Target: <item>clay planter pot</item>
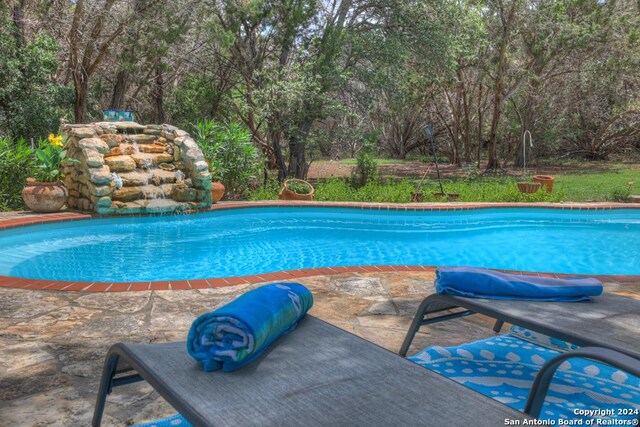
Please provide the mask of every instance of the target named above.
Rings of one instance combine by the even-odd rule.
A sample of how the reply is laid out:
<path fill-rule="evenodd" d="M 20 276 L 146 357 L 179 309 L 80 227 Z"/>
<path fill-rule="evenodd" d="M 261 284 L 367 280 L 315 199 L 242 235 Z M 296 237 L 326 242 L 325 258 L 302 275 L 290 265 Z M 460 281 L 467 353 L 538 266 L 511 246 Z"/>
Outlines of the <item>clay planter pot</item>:
<path fill-rule="evenodd" d="M 553 188 L 554 178 L 553 176 L 540 175 L 536 175 L 532 177 L 532 180 L 541 184 L 541 185 L 546 187 L 546 189 L 547 193 L 551 193 Z"/>
<path fill-rule="evenodd" d="M 297 179 L 288 179 L 290 180 L 285 180 L 284 185 L 280 192 L 279 191 L 279 196 L 280 200 L 313 200 L 314 190 L 313 186 L 307 182 L 303 180 Z M 306 184 L 310 190 L 308 194 L 299 194 L 292 191 L 287 188 L 287 185 L 291 182 L 298 182 Z"/>
<path fill-rule="evenodd" d="M 517 184 L 518 188 L 521 193 L 534 193 L 538 191 L 542 185 L 538 182 L 518 182 Z"/>
<path fill-rule="evenodd" d="M 422 202 L 423 200 L 423 193 L 421 192 L 412 192 L 411 195 L 411 202 Z"/>
<path fill-rule="evenodd" d="M 434 197 L 447 197 L 447 200 L 450 201 L 454 201 L 458 199 L 459 198 L 459 194 L 457 193 L 433 193 Z"/>
<path fill-rule="evenodd" d="M 57 212 L 65 205 L 68 194 L 67 190 L 60 181 L 52 182 L 37 182 L 32 178 L 27 178 L 27 184 L 22 191 L 22 197 L 25 204 L 28 208 L 34 212 L 41 213 L 48 213 Z"/>
<path fill-rule="evenodd" d="M 225 189 L 224 185 L 220 182 L 213 182 L 211 191 L 212 195 L 212 202 L 215 203 L 221 200 L 225 193 Z"/>

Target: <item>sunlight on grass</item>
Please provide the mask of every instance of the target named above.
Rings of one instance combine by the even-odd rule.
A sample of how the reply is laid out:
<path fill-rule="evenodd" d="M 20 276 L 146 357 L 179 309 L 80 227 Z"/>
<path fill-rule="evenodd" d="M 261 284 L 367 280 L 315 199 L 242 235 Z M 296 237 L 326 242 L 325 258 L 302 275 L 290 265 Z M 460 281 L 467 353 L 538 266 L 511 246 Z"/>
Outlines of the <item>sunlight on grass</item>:
<path fill-rule="evenodd" d="M 595 201 L 618 201 L 618 195 L 626 193 L 640 194 L 640 169 L 619 168 L 621 169 L 603 170 L 592 172 L 581 172 L 566 174 L 556 174 L 552 195 L 542 191 L 532 194 L 519 193 L 516 182 L 524 180 L 529 182 L 530 178 L 508 177 L 488 177 L 443 179 L 444 191 L 448 193 L 459 193 L 459 202 L 572 202 Z M 315 201 L 349 201 L 372 202 L 410 202 L 411 192 L 416 191 L 417 180 L 388 179 L 377 183 L 370 183 L 359 189 L 355 189 L 344 180 L 336 178 L 318 181 L 315 186 Z M 269 186 L 255 190 L 248 196 L 252 200 L 276 200 L 280 185 L 272 182 Z M 424 202 L 443 201 L 432 195 L 440 191 L 437 179 L 429 178 L 424 181 L 421 188 Z M 637 183 L 629 186 L 630 181 Z"/>
<path fill-rule="evenodd" d="M 565 201 L 611 201 L 614 192 L 623 190 L 627 187 L 629 182 L 635 182 L 635 185 L 631 186 L 631 193 L 640 194 L 640 170 L 636 169 L 620 169 L 617 170 L 589 173 L 558 175 L 555 178 L 554 190 L 557 188 L 563 192 L 565 196 Z"/>

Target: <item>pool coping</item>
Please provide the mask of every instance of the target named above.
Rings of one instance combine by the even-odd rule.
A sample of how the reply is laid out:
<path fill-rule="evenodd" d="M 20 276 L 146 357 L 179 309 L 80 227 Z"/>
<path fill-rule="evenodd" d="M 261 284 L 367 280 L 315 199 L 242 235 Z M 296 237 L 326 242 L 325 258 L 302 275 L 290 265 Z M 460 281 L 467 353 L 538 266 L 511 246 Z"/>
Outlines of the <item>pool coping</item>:
<path fill-rule="evenodd" d="M 0 276 L 0 287 L 7 288 L 57 291 L 113 292 L 206 289 L 283 280 L 291 280 L 305 277 L 334 274 L 412 271 L 417 272 L 434 272 L 436 267 L 432 266 L 382 265 L 384 266 L 351 266 L 299 269 L 244 276 L 187 280 L 127 282 L 101 282 L 61 281 L 19 278 L 8 276 Z M 404 211 L 456 211 L 497 208 L 548 208 L 564 210 L 591 210 L 640 209 L 640 203 L 466 203 L 462 202 L 446 203 L 408 203 L 400 204 L 378 203 L 280 201 L 260 201 L 258 202 L 223 202 L 215 204 L 209 209 L 191 213 L 196 215 L 201 212 L 259 207 L 336 207 L 371 210 Z M 0 218 L 0 230 L 4 230 L 33 225 L 104 218 L 122 217 L 122 215 L 101 215 L 70 211 L 57 213 L 35 215 L 27 217 L 16 217 Z M 611 283 L 640 282 L 640 275 L 590 275 L 606 282 Z M 548 272 L 543 273 L 507 270 L 497 270 L 503 272 L 557 278 L 574 277 L 581 276 Z"/>

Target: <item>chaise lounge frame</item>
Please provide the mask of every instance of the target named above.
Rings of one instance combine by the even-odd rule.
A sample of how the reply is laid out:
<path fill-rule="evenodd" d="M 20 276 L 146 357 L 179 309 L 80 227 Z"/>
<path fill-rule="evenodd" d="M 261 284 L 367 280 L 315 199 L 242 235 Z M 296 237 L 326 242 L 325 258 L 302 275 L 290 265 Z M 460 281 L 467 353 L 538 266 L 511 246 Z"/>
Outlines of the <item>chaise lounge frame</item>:
<path fill-rule="evenodd" d="M 506 322 L 578 345 L 582 348 L 559 355 L 545 364 L 536 377 L 532 386 L 524 412 L 533 417 L 538 417 L 554 373 L 563 361 L 576 357 L 588 358 L 608 364 L 636 376 L 640 376 L 640 307 L 640 301 L 606 293 L 594 298 L 592 303 L 541 302 L 516 300 L 501 300 L 470 298 L 439 294 L 431 294 L 422 301 L 409 329 L 399 352 L 402 357 L 406 356 L 416 334 L 421 326 L 437 323 L 476 314 L 480 314 L 496 319 L 493 329 L 497 334 Z"/>
<path fill-rule="evenodd" d="M 429 425 L 463 425 L 486 426 L 503 425 L 505 419 L 524 420 L 527 416 L 363 339 L 328 324 L 311 316 L 306 316 L 292 333 L 280 338 L 258 360 L 235 372 L 206 372 L 186 353 L 186 343 L 148 344 L 116 344 L 107 352 L 92 423 L 94 427 L 100 426 L 107 396 L 116 387 L 144 380 L 195 427 L 218 425 L 239 426 L 251 425 L 270 426 L 324 426 Z"/>

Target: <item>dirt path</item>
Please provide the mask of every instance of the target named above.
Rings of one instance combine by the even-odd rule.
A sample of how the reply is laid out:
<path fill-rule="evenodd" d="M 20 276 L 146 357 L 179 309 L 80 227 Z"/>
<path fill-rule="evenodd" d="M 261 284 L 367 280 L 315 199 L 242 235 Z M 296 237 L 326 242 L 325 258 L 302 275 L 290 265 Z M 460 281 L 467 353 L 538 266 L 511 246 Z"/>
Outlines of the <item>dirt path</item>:
<path fill-rule="evenodd" d="M 383 164 L 379 166 L 380 174 L 384 176 L 393 176 L 418 179 L 426 172 L 429 178 L 435 178 L 436 174 L 435 164 L 416 161 L 406 161 L 395 164 Z M 615 168 L 616 163 L 580 163 L 576 164 L 542 165 L 532 168 L 528 168 L 528 174 L 543 174 L 552 175 L 601 171 L 606 171 Z M 337 161 L 314 161 L 309 168 L 308 178 L 314 180 L 335 177 L 346 177 L 350 176 L 353 165 L 341 163 Z M 465 167 L 458 167 L 448 164 L 439 164 L 441 175 L 446 178 L 465 177 L 469 172 Z M 522 174 L 521 168 L 513 169 L 504 169 L 504 174 L 508 176 L 517 176 Z M 633 169 L 640 168 L 640 164 L 625 164 L 625 166 Z M 483 166 L 481 172 L 485 170 Z"/>

